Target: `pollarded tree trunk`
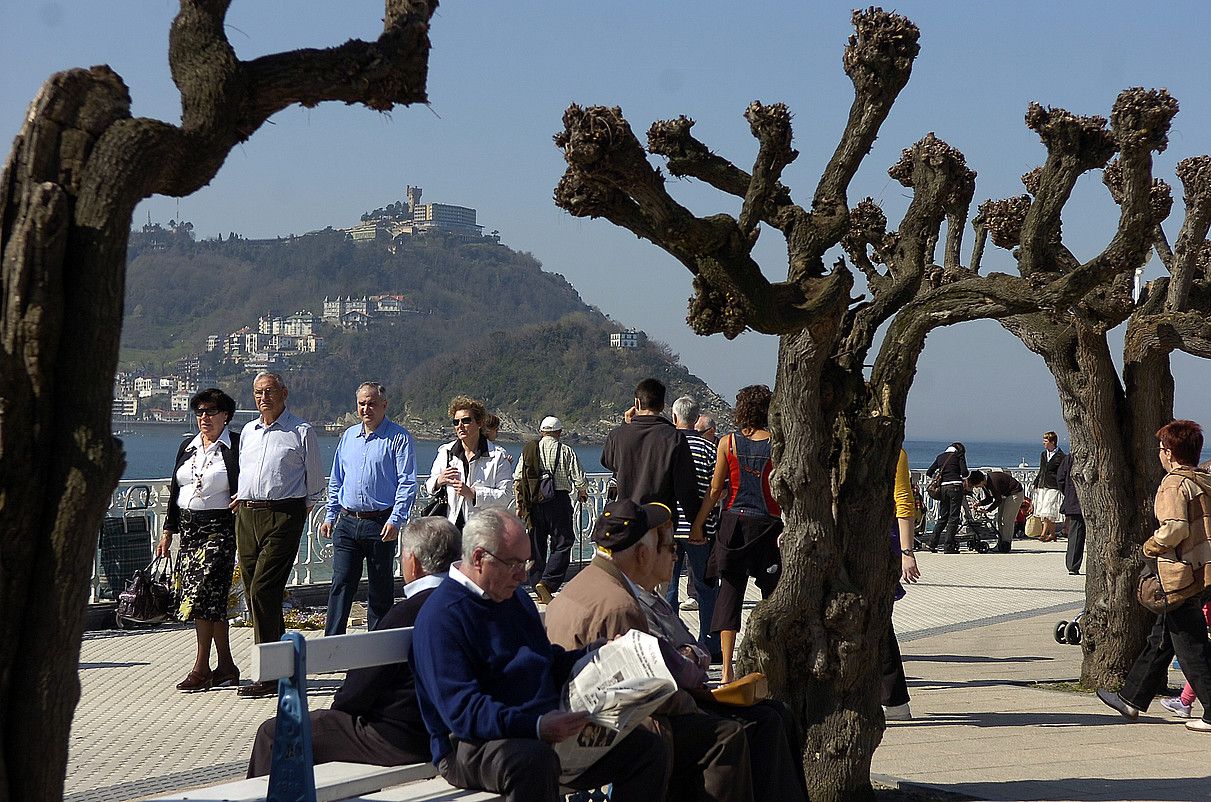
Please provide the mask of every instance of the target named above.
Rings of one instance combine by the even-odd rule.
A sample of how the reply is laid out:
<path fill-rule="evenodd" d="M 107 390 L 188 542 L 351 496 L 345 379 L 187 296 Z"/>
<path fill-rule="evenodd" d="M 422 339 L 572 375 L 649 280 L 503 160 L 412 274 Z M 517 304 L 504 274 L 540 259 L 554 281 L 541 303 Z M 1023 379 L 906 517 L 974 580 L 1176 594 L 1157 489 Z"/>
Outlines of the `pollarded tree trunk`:
<path fill-rule="evenodd" d="M 0 522 L 0 699 L 0 802 L 61 800 L 71 720 L 79 695 L 78 656 L 98 528 L 124 464 L 120 448 L 110 433 L 112 386 L 121 331 L 127 239 L 133 209 L 140 199 L 155 193 L 186 195 L 210 182 L 232 147 L 247 138 L 272 114 L 293 103 L 313 105 L 330 98 L 380 109 L 425 100 L 429 19 L 437 5 L 431 0 L 386 0 L 383 35 L 374 43 L 351 41 L 332 49 L 274 54 L 240 63 L 224 36 L 227 0 L 182 0 L 169 40 L 169 61 L 182 98 L 182 126 L 130 117 L 130 97 L 121 79 L 106 66 L 52 75 L 36 97 L 0 176 Z"/>
<path fill-rule="evenodd" d="M 1124 183 L 1120 228 L 1102 253 L 1065 271 L 1028 264 L 1020 276 L 982 275 L 958 261 L 976 179 L 961 154 L 931 134 L 906 149 L 888 174 L 913 194 L 898 230 L 890 231 L 883 211 L 868 197 L 849 210 L 846 189 L 909 76 L 919 33 L 910 21 L 874 8 L 853 13 L 854 31 L 842 60 L 856 91 L 847 125 L 808 206 L 796 204 L 780 178 L 794 157 L 788 108 L 754 101 L 744 112 L 759 149 L 750 173 L 727 161 L 692 136 L 693 121 L 685 117 L 652 123 L 644 150 L 619 108 L 569 106 L 556 141 L 569 165 L 555 192 L 556 203 L 576 216 L 603 217 L 666 250 L 695 276 L 687 320 L 697 333 L 734 337 L 748 329 L 780 337 L 778 372 L 771 415 L 775 469 L 771 483 L 785 520 L 782 579 L 772 597 L 754 610 L 740 649 L 740 666 L 765 671 L 777 696 L 789 704 L 805 729 L 804 762 L 813 801 L 851 800 L 870 797 L 869 767 L 883 724 L 878 695 L 880 643 L 889 625 L 893 576 L 889 543 L 892 479 L 903 436 L 906 400 L 928 332 L 938 327 L 983 318 L 1003 319 L 1070 307 L 1126 264 L 1135 264 L 1156 222 L 1148 213 L 1152 152 L 1171 117 L 1161 92 L 1125 91 L 1116 102 L 1113 123 L 1032 105 L 1026 119 L 1048 148 L 1048 161 L 1036 174 L 1038 205 L 1010 204 L 1006 216 L 1023 229 L 1024 254 L 1036 256 L 1035 238 L 1046 243 L 1078 176 L 1122 151 Z M 695 216 L 669 195 L 663 174 L 649 164 L 648 153 L 665 157 L 671 175 L 695 178 L 743 201 L 739 215 Z M 787 280 L 771 282 L 751 255 L 761 226 L 780 232 L 787 243 Z M 865 294 L 852 298 L 853 276 L 844 258 L 827 268 L 823 257 L 838 244 L 866 278 Z M 865 361 L 884 323 L 890 324 L 868 380 Z M 943 220 L 948 224 L 942 266 L 932 263 Z M 1012 214 L 1027 209 L 1026 225 Z"/>
<path fill-rule="evenodd" d="M 2 186 L 4 299 L 0 377 L 5 399 L 0 411 L 0 515 L 6 535 L 0 542 L 0 603 L 7 612 L 0 624 L 0 689 L 4 714 L 2 799 L 51 799 L 61 795 L 71 718 L 79 696 L 77 664 L 97 530 L 124 461 L 110 431 L 111 396 L 122 310 L 125 239 L 135 198 L 119 199 L 86 181 L 95 143 L 123 112 L 127 102 L 110 72 L 96 70 L 68 75 L 44 86 L 6 164 Z"/>
<path fill-rule="evenodd" d="M 1086 616 L 1084 620 L 1082 682 L 1085 686 L 1118 688 L 1141 649 L 1154 617 L 1135 601 L 1141 558 L 1140 546 L 1155 530 L 1151 501 L 1163 473 L 1157 458 L 1155 432 L 1173 417 L 1174 384 L 1168 360 L 1173 349 L 1211 358 L 1211 244 L 1205 239 L 1211 223 L 1211 158 L 1203 156 L 1184 159 L 1175 169 L 1185 189 L 1185 219 L 1175 248 L 1170 250 L 1161 225 L 1172 206 L 1168 184 L 1125 173 L 1122 160 L 1107 165 L 1102 178 L 1138 237 L 1142 220 L 1127 211 L 1125 197 L 1129 192 L 1150 194 L 1143 218 L 1154 221 L 1148 238 L 1171 275 L 1151 282 L 1138 299 L 1131 294 L 1133 272 L 1144 267 L 1148 253 L 1135 241 L 1110 280 L 1076 304 L 1004 320 L 1004 326 L 1044 358 L 1058 385 L 1063 415 L 1071 435 L 1074 455 L 1073 477 L 1087 526 Z M 1025 197 L 983 204 L 980 211 L 997 245 L 1008 248 L 1021 246 L 1015 254 L 1024 273 L 1031 276 L 1074 261 L 1059 239 L 1058 214 L 1047 214 L 1046 205 Z M 1176 101 L 1158 92 L 1147 105 L 1138 89 L 1127 91 L 1138 95 L 1119 118 L 1147 119 L 1176 113 Z M 1127 321 L 1122 381 L 1110 356 L 1105 332 Z M 1037 174 L 1022 176 L 1032 195 L 1040 190 Z M 1159 129 L 1149 137 L 1154 147 L 1164 148 L 1167 139 Z M 1035 218 L 1020 219 L 1027 205 Z"/>
<path fill-rule="evenodd" d="M 1088 687 L 1119 687 L 1146 638 L 1152 619 L 1134 599 L 1140 565 L 1140 545 L 1151 531 L 1143 517 L 1150 508 L 1152 479 L 1133 470 L 1137 460 L 1132 427 L 1123 428 L 1125 399 L 1119 385 L 1105 337 L 1078 322 L 1075 328 L 1074 363 L 1049 360 L 1048 364 L 1056 380 L 1062 412 L 1073 444 L 1073 480 L 1078 487 L 1087 531 L 1086 614 L 1082 621 L 1082 684 Z"/>
<path fill-rule="evenodd" d="M 783 509 L 783 576 L 772 597 L 752 612 L 739 653 L 740 674 L 756 669 L 766 673 L 775 696 L 789 704 L 800 721 L 811 722 L 804 745 L 804 765 L 812 800 L 856 800 L 870 798 L 870 761 L 882 735 L 882 714 L 878 698 L 869 691 L 879 685 L 881 646 L 890 611 L 894 571 L 888 547 L 891 510 L 886 476 L 893 474 L 903 435 L 902 421 L 883 419 L 861 431 L 850 429 L 837 402 L 849 398 L 848 381 L 830 381 L 823 366 L 832 357 L 828 342 L 836 337 L 818 328 L 780 338 L 778 377 L 770 415 L 776 468 L 771 485 Z M 834 486 L 846 477 L 846 492 L 834 495 Z"/>

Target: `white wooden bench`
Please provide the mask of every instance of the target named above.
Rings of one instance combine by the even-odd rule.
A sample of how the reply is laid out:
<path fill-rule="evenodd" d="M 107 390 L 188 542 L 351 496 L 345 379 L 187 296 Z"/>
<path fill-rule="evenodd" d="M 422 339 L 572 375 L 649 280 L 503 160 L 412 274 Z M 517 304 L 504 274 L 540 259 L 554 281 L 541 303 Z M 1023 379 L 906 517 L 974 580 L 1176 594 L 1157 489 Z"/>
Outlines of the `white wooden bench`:
<path fill-rule="evenodd" d="M 313 766 L 310 725 L 306 702 L 306 674 L 330 673 L 406 661 L 412 634 L 410 627 L 319 638 L 308 641 L 296 632 L 288 632 L 280 642 L 259 644 L 254 651 L 252 681 L 279 680 L 277 724 L 270 775 L 184 791 L 153 798 L 147 802 L 334 802 L 358 800 L 392 802 L 495 802 L 504 798 L 495 793 L 458 789 L 448 784 L 430 763 L 392 767 L 336 762 Z"/>

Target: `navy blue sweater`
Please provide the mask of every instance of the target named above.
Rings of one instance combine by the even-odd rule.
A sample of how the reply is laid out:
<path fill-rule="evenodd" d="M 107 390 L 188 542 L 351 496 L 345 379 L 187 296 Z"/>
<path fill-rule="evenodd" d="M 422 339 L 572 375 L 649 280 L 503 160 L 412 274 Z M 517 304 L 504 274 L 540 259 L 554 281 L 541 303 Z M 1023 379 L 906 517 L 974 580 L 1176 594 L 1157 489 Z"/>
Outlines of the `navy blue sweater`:
<path fill-rule="evenodd" d="M 559 707 L 562 690 L 576 661 L 585 654 L 584 650 L 568 651 L 550 643 L 533 602 L 520 588 L 504 603 L 479 598 L 459 583 L 447 577 L 429 596 L 417 619 L 413 634 L 411 656 L 422 717 L 429 733 L 432 757 L 435 764 L 451 751 L 450 734 L 461 740 L 493 740 L 507 738 L 536 738 L 538 717 Z"/>

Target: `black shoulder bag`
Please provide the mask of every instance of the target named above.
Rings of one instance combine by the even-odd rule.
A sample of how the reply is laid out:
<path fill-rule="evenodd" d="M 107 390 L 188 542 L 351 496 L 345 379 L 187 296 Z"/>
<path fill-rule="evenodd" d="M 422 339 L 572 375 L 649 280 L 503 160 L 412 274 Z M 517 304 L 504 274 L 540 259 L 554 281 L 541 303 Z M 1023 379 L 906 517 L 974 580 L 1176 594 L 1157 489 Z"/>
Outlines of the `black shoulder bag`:
<path fill-rule="evenodd" d="M 435 486 L 434 495 L 430 501 L 422 510 L 422 516 L 427 517 L 433 516 L 442 517 L 448 517 L 449 511 L 449 505 L 447 489 L 444 485 Z M 447 452 L 447 458 L 446 467 L 450 466 L 452 446 Z"/>

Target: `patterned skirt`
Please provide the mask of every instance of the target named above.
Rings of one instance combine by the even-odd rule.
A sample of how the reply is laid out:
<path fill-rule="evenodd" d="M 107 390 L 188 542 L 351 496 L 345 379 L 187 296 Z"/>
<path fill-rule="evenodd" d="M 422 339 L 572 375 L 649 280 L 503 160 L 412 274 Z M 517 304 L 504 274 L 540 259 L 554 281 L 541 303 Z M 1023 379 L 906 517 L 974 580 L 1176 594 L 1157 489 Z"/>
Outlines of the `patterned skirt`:
<path fill-rule="evenodd" d="M 177 595 L 179 620 L 186 621 L 197 619 L 212 621 L 226 621 L 228 617 L 228 596 L 230 591 L 236 552 L 234 514 L 228 510 L 194 511 L 182 509 L 180 513 L 180 538 L 175 586 Z"/>

